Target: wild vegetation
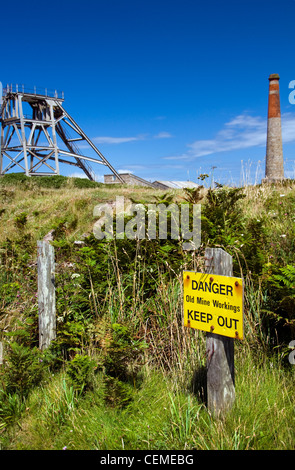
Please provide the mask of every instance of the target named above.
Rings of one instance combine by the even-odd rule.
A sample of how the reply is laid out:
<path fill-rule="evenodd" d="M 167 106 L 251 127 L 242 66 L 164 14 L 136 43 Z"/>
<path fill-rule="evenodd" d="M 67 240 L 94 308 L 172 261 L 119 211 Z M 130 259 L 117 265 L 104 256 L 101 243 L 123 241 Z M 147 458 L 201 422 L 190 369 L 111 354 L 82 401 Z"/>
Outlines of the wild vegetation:
<path fill-rule="evenodd" d="M 295 266 L 294 262 L 295 236 L 295 184 L 291 180 L 279 186 L 250 186 L 235 188 L 218 185 L 213 189 L 205 187 L 206 175 L 200 175 L 201 189 L 164 191 L 118 185 L 109 186 L 80 179 L 60 177 L 27 178 L 17 173 L 0 178 L 0 257 L 0 339 L 4 346 L 4 363 L 0 367 L 0 442 L 3 449 L 293 449 L 295 436 L 294 377 L 293 353 L 289 346 L 295 335 Z M 183 327 L 181 274 L 184 269 L 204 270 L 204 251 L 206 246 L 221 247 L 233 256 L 234 275 L 243 277 L 245 286 L 244 341 L 235 340 L 236 398 L 234 407 L 224 419 L 213 419 L 204 404 L 205 333 Z M 183 252 L 181 240 L 118 239 L 98 240 L 93 234 L 93 209 L 98 203 L 115 201 L 116 194 L 140 203 L 200 203 L 202 208 L 202 244 L 196 252 Z M 52 231 L 56 260 L 56 290 L 57 336 L 49 348 L 41 353 L 38 345 L 37 242 Z"/>

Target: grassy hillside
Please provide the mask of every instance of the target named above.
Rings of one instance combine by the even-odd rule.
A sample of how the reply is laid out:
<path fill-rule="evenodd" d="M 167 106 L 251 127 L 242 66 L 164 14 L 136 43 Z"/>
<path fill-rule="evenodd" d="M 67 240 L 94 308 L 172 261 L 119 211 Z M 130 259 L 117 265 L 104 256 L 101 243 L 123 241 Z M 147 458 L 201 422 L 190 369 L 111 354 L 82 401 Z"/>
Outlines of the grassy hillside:
<path fill-rule="evenodd" d="M 140 187 L 108 186 L 83 180 L 60 177 L 27 178 L 21 175 L 8 175 L 0 179 L 0 213 L 1 217 L 0 246 L 1 263 L 0 280 L 0 340 L 4 345 L 4 362 L 0 370 L 0 441 L 3 449 L 169 449 L 293 449 L 295 422 L 293 390 L 295 366 L 289 363 L 289 344 L 295 335 L 295 300 L 294 225 L 295 183 L 287 182 L 281 186 L 260 186 L 240 188 L 219 187 L 215 189 L 159 191 Z M 203 269 L 205 246 L 222 247 L 233 256 L 235 274 L 245 279 L 245 340 L 235 341 L 236 401 L 233 409 L 224 420 L 213 419 L 204 404 L 205 333 L 183 328 L 181 272 L 185 269 Z M 202 203 L 202 244 L 197 252 L 183 252 L 180 240 L 97 240 L 93 234 L 93 209 L 99 202 L 113 202 L 118 195 L 140 203 Z M 43 354 L 38 348 L 37 252 L 36 243 L 52 230 L 56 256 L 57 338 Z"/>

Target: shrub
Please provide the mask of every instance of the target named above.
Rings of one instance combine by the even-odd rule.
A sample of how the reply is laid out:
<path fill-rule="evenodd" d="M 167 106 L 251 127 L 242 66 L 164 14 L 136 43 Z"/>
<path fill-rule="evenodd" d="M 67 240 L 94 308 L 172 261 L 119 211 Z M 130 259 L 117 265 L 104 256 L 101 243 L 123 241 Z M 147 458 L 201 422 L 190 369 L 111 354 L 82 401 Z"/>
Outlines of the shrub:
<path fill-rule="evenodd" d="M 145 343 L 140 340 L 136 340 L 127 326 L 117 323 L 113 323 L 109 329 L 110 338 L 105 347 L 104 368 L 107 375 L 118 379 L 122 381 L 128 381 L 129 377 L 133 379 L 136 375 L 137 369 L 137 362 L 140 358 L 143 350 L 145 347 Z"/>
<path fill-rule="evenodd" d="M 9 283 L 3 283 L 0 287 L 0 297 L 2 300 L 2 305 L 3 307 L 8 305 L 15 300 L 16 297 L 21 287 L 19 283 L 17 282 L 11 282 Z"/>
<path fill-rule="evenodd" d="M 31 179 L 24 174 L 22 173 L 10 173 L 3 175 L 0 179 L 0 184 L 1 186 L 8 185 L 8 186 L 13 185 L 18 185 L 22 184 L 22 186 L 29 182 L 30 180 Z"/>
<path fill-rule="evenodd" d="M 21 416 L 21 414 L 25 411 L 26 405 L 23 399 L 17 393 L 10 394 L 0 389 L 0 430 L 8 425 L 12 424 L 18 420 Z"/>
<path fill-rule="evenodd" d="M 116 406 L 125 406 L 132 398 L 135 385 L 139 383 L 139 366 L 142 361 L 142 356 L 143 350 L 146 346 L 145 342 L 135 337 L 130 327 L 119 323 L 109 324 L 102 319 L 101 325 L 101 329 L 99 334 L 100 338 L 101 356 L 99 363 L 100 368 L 102 369 L 104 374 L 105 396 L 105 400 L 108 404 Z"/>
<path fill-rule="evenodd" d="M 77 392 L 81 393 L 91 388 L 93 383 L 93 373 L 96 366 L 96 362 L 87 355 L 79 355 L 77 354 L 74 359 L 69 362 L 67 370 L 67 374 L 73 387 Z"/>
<path fill-rule="evenodd" d="M 104 398 L 106 403 L 111 406 L 116 407 L 123 407 L 127 405 L 132 401 L 133 395 L 133 390 L 132 386 L 128 383 L 123 382 L 116 377 L 106 376 L 104 379 L 105 389 Z"/>
<path fill-rule="evenodd" d="M 28 214 L 25 212 L 23 212 L 14 218 L 14 220 L 15 226 L 19 229 L 24 229 L 25 226 L 27 222 L 27 218 Z"/>
<path fill-rule="evenodd" d="M 292 264 L 287 266 L 279 268 L 276 273 L 271 275 L 267 280 L 266 284 L 269 292 L 268 300 L 264 307 L 266 315 L 267 313 L 269 326 L 276 331 L 271 331 L 273 337 L 280 341 L 288 342 L 295 337 L 295 268 Z"/>
<path fill-rule="evenodd" d="M 7 359 L 5 364 L 4 379 L 6 391 L 8 393 L 16 393 L 23 397 L 27 396 L 32 388 L 40 382 L 43 376 L 43 369 L 41 355 L 40 351 L 36 348 L 30 348 L 19 344 L 15 342 L 10 344 Z"/>
<path fill-rule="evenodd" d="M 74 187 L 79 188 L 96 188 L 101 186 L 103 184 L 84 178 L 72 178 L 73 183 Z"/>
<path fill-rule="evenodd" d="M 233 243 L 236 237 L 237 232 L 241 231 L 243 221 L 241 217 L 241 212 L 239 208 L 239 201 L 245 197 L 242 188 L 230 188 L 220 187 L 217 189 L 209 189 L 207 192 L 206 199 L 202 209 L 202 228 L 203 238 L 205 243 L 208 241 L 204 239 L 205 236 L 211 243 L 228 245 Z"/>
<path fill-rule="evenodd" d="M 40 178 L 39 176 L 33 177 L 32 178 L 32 182 L 36 184 L 38 187 L 47 188 L 59 189 L 66 186 L 68 181 L 68 178 L 64 176 L 60 175 L 54 175 L 50 176 L 44 176 Z"/>

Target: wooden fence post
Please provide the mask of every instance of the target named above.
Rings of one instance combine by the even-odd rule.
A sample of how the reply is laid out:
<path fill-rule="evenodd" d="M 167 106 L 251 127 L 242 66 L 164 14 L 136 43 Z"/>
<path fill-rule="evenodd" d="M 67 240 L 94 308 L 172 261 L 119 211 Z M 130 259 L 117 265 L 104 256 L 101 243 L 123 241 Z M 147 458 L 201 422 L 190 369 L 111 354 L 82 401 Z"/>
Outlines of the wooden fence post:
<path fill-rule="evenodd" d="M 56 322 L 55 299 L 55 268 L 54 249 L 52 245 L 45 241 L 37 241 L 38 257 L 38 302 L 39 324 L 39 347 L 42 351 L 49 346 L 51 342 L 56 336 Z"/>
<path fill-rule="evenodd" d="M 234 368 L 234 339 L 232 338 L 212 333 L 207 333 L 206 342 L 207 366 L 207 399 L 208 409 L 215 415 L 223 414 L 230 409 L 235 399 Z M 205 253 L 205 269 L 206 273 L 219 275 L 232 276 L 232 257 L 221 248 L 206 248 Z"/>
<path fill-rule="evenodd" d="M 0 365 L 4 364 L 3 363 L 3 344 L 4 343 L 0 342 Z"/>

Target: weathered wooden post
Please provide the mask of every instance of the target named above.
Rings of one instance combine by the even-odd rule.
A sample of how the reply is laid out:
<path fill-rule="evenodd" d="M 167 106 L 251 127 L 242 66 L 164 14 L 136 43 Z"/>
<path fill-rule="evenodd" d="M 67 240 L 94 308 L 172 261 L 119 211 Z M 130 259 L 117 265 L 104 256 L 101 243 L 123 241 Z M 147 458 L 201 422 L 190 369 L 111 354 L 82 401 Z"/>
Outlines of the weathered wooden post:
<path fill-rule="evenodd" d="M 0 365 L 4 364 L 3 363 L 3 344 L 4 343 L 0 342 Z"/>
<path fill-rule="evenodd" d="M 207 368 L 207 401 L 208 408 L 214 415 L 218 415 L 222 414 L 231 408 L 235 399 L 234 361 L 234 338 L 208 332 L 206 340 Z M 211 274 L 228 276 L 232 276 L 233 272 L 232 265 L 232 257 L 221 248 L 206 248 L 205 253 L 205 269 L 206 273 Z"/>
<path fill-rule="evenodd" d="M 183 271 L 184 315 L 184 326 L 207 332 L 206 344 L 207 400 L 208 409 L 215 415 L 221 415 L 231 408 L 235 399 L 234 356 L 234 339 L 243 339 L 243 278 L 233 277 L 232 257 L 220 248 L 206 248 L 205 253 L 205 272 Z"/>
<path fill-rule="evenodd" d="M 37 241 L 38 259 L 38 302 L 39 324 L 39 347 L 42 351 L 49 346 L 51 342 L 56 336 L 56 322 L 55 299 L 55 268 L 54 249 L 52 245 L 45 241 Z"/>

